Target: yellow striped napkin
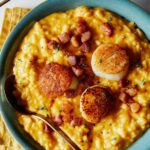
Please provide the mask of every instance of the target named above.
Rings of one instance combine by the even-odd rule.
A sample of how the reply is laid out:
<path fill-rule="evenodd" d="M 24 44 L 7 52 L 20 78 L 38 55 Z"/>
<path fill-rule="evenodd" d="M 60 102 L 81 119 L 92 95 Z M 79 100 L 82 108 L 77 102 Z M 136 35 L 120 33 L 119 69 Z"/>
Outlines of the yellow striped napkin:
<path fill-rule="evenodd" d="M 11 32 L 14 27 L 20 20 L 21 19 L 30 11 L 30 9 L 20 8 L 16 7 L 12 9 L 8 8 L 5 10 L 4 14 L 4 18 L 1 31 L 0 34 L 0 49 L 1 49 L 10 32 Z M 6 128 L 0 115 L 0 150 L 22 150 L 22 149 L 16 142 L 12 137 Z"/>
<path fill-rule="evenodd" d="M 16 7 L 12 9 L 8 8 L 6 8 L 4 15 L 4 21 L 3 19 L 2 29 L 0 35 L 0 47 L 1 49 L 7 37 L 14 27 L 20 20 L 21 19 L 30 11 L 30 9 L 20 8 Z"/>

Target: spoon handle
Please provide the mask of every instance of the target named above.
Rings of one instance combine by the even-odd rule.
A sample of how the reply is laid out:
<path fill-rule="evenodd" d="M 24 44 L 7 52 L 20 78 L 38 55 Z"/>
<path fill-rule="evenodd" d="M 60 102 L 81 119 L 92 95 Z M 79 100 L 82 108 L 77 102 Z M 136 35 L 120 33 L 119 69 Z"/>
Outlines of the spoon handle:
<path fill-rule="evenodd" d="M 4 0 L 0 2 L 0 7 L 4 5 L 5 4 L 11 0 Z"/>
<path fill-rule="evenodd" d="M 43 121 L 44 122 L 52 129 L 62 137 L 72 148 L 72 149 L 76 150 L 80 150 L 80 148 L 70 139 L 72 138 L 68 138 L 70 137 L 60 128 L 52 121 L 49 119 L 48 119 L 45 117 L 41 115 L 37 114 L 33 114 L 31 115 L 35 118 L 37 118 Z"/>

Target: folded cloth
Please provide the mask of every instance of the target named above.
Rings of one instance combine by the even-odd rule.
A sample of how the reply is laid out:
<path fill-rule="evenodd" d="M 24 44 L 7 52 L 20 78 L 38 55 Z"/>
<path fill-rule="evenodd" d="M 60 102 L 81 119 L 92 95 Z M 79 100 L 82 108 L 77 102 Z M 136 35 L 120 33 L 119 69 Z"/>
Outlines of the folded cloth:
<path fill-rule="evenodd" d="M 30 11 L 30 9 L 20 8 L 16 7 L 12 9 L 8 8 L 7 7 L 4 13 L 4 18 L 1 31 L 0 34 L 0 47 L 1 49 L 3 45 L 9 34 L 18 22 Z"/>
<path fill-rule="evenodd" d="M 0 34 L 0 49 L 1 49 L 5 41 L 9 34 L 17 23 L 30 11 L 30 9 L 20 8 L 17 7 L 12 9 L 8 8 L 6 9 L 4 13 L 4 18 L 1 31 Z M 10 134 L 7 129 L 3 121 L 1 115 L 0 117 L 0 150 L 22 150 L 21 146 L 17 143 L 16 142 Z"/>

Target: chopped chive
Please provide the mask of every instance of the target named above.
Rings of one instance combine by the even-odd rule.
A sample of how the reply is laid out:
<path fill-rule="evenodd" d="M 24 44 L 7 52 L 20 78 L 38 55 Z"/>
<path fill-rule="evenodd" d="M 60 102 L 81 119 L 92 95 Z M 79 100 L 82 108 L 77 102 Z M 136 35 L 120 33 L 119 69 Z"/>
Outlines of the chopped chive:
<path fill-rule="evenodd" d="M 16 59 L 21 62 L 23 61 L 20 59 Z"/>
<path fill-rule="evenodd" d="M 112 16 L 108 16 L 107 20 L 109 24 L 113 19 Z"/>
<path fill-rule="evenodd" d="M 102 59 L 99 59 L 99 63 L 102 63 Z"/>
<path fill-rule="evenodd" d="M 111 141 L 114 141 L 118 138 L 115 137 L 111 139 L 113 140 Z"/>
<path fill-rule="evenodd" d="M 59 51 L 61 46 L 59 44 L 56 46 L 56 50 Z"/>
<path fill-rule="evenodd" d="M 37 108 L 39 109 L 37 110 L 43 110 L 47 111 L 48 110 L 46 106 L 41 106 Z"/>
<path fill-rule="evenodd" d="M 142 86 L 145 85 L 146 82 L 145 79 L 142 79 L 141 84 Z"/>
<path fill-rule="evenodd" d="M 23 89 L 24 85 L 22 82 L 21 83 L 20 81 L 20 85 Z"/>

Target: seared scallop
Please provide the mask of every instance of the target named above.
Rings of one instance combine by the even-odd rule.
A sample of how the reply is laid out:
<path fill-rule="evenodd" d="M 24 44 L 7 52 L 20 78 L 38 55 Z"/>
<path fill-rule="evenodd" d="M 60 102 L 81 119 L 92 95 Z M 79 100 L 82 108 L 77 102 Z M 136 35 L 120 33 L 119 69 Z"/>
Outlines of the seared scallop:
<path fill-rule="evenodd" d="M 41 71 L 40 70 L 39 78 L 40 88 L 43 93 L 45 93 L 46 96 L 50 97 L 54 97 L 62 95 L 66 90 L 75 89 L 77 88 L 78 82 L 76 78 L 75 78 L 71 69 L 67 67 L 54 62 L 51 63 L 46 65 L 45 65 Z"/>
<path fill-rule="evenodd" d="M 83 118 L 87 121 L 91 123 L 97 123 L 104 117 L 105 117 L 112 108 L 112 99 L 113 99 L 111 95 L 108 91 L 108 90 L 104 88 L 97 85 L 93 86 L 92 86 L 86 89 L 81 96 L 80 103 L 80 110 Z"/>
<path fill-rule="evenodd" d="M 92 68 L 94 73 L 98 76 L 106 78 L 111 80 L 115 80 L 118 81 L 122 79 L 126 74 L 128 70 L 129 64 L 129 58 L 125 50 L 119 47 L 118 45 L 114 44 L 103 44 L 97 48 L 94 52 L 92 56 L 91 63 Z"/>

